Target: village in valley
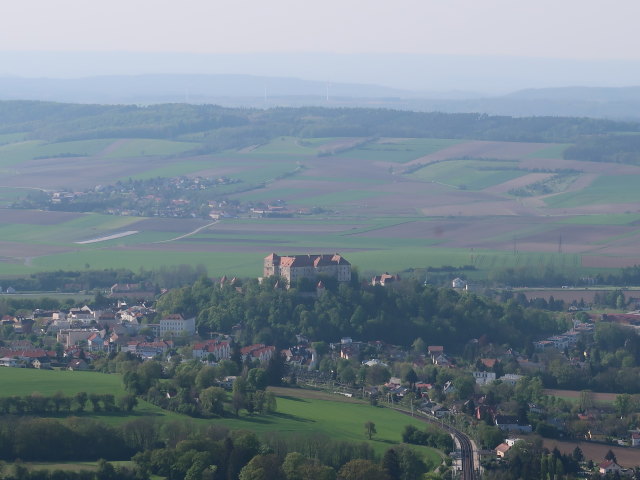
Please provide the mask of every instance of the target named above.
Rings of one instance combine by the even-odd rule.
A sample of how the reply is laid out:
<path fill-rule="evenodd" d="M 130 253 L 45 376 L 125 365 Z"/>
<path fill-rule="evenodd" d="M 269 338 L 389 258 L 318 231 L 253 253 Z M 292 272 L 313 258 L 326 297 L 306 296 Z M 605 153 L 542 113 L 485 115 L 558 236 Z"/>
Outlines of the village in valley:
<path fill-rule="evenodd" d="M 335 395 L 360 398 L 374 405 L 385 405 L 424 415 L 473 434 L 476 439 L 476 455 L 485 469 L 500 463 L 507 452 L 523 439 L 541 438 L 545 447 L 558 449 L 581 470 L 626 473 L 640 453 L 640 429 L 637 394 L 595 394 L 588 390 L 575 392 L 545 389 L 541 380 L 549 370 L 589 369 L 588 346 L 593 345 L 597 323 L 616 323 L 616 314 L 596 315 L 577 307 L 562 313 L 570 327 L 565 332 L 536 340 L 528 352 L 487 342 L 484 336 L 471 339 L 463 348 L 450 353 L 443 345 L 429 345 L 429 331 L 408 346 L 389 344 L 382 338 L 365 342 L 348 336 L 327 342 L 297 334 L 297 342 L 287 345 L 243 344 L 243 324 L 236 324 L 227 332 L 199 332 L 196 316 L 184 316 L 178 311 L 162 315 L 155 309 L 153 289 L 143 285 L 115 284 L 106 294 L 108 306 L 97 308 L 86 305 L 59 310 L 36 309 L 16 315 L 4 315 L 1 322 L 0 365 L 6 367 L 82 371 L 103 370 L 104 365 L 121 357 L 172 364 L 195 362 L 218 368 L 215 385 L 231 391 L 241 369 L 266 370 L 281 361 L 279 374 L 285 385 L 321 389 Z M 265 257 L 261 283 L 283 291 L 303 281 L 312 286 L 296 295 L 319 297 L 327 294 L 324 282 L 352 282 L 351 263 L 340 254 L 278 256 L 274 253 Z M 363 283 L 363 288 L 399 288 L 404 280 L 398 275 L 384 272 Z M 212 282 L 213 289 L 231 289 L 242 296 L 243 282 L 225 276 Z M 455 277 L 450 288 L 460 295 L 473 295 L 465 282 Z M 634 313 L 624 315 L 629 330 L 640 316 Z M 266 283 L 273 276 L 276 283 Z"/>

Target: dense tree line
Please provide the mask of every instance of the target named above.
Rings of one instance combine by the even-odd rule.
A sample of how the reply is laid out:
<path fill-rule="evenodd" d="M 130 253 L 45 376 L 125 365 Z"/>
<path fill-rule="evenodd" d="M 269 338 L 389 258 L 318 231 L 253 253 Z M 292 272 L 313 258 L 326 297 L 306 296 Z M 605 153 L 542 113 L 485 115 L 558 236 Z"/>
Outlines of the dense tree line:
<path fill-rule="evenodd" d="M 487 286 L 533 287 L 560 287 L 565 285 L 578 286 L 609 285 L 622 287 L 640 285 L 640 265 L 629 266 L 610 273 L 597 273 L 587 276 L 577 270 L 573 271 L 558 271 L 550 265 L 540 269 L 533 269 L 529 267 L 511 267 L 503 269 L 496 269 L 489 272 Z"/>
<path fill-rule="evenodd" d="M 174 354 L 168 367 L 155 360 L 142 362 L 138 357 L 128 352 L 112 353 L 106 358 L 96 360 L 94 366 L 99 371 L 123 374 L 123 381 L 125 388 L 130 394 L 118 400 L 118 407 L 125 410 L 131 396 L 139 396 L 164 409 L 196 417 L 219 417 L 233 414 L 238 415 L 241 409 L 250 414 L 263 414 L 276 412 L 277 405 L 274 393 L 265 391 L 268 385 L 279 385 L 284 372 L 283 357 L 275 356 L 262 368 L 255 362 L 248 360 L 242 363 L 240 358 L 238 346 L 234 345 L 233 360 L 223 360 L 215 366 L 208 365 L 198 360 L 181 362 L 182 358 L 179 354 Z M 229 375 L 237 376 L 230 396 L 220 385 L 220 380 Z"/>
<path fill-rule="evenodd" d="M 206 273 L 205 267 L 201 265 L 194 267 L 190 265 L 165 266 L 152 270 L 146 270 L 142 269 L 136 272 L 126 269 L 111 269 L 95 270 L 86 265 L 87 269 L 78 271 L 63 271 L 37 272 L 25 277 L 16 277 L 2 281 L 2 288 L 12 287 L 19 292 L 51 292 L 56 291 L 71 292 L 99 290 L 107 290 L 116 283 L 140 284 L 144 288 L 155 290 L 162 288 L 173 288 L 192 283 L 198 278 Z M 44 309 L 61 308 L 60 303 L 55 303 L 56 299 L 49 299 L 45 301 L 41 299 L 32 299 L 0 298 L 8 307 L 18 309 L 32 309 L 39 308 Z"/>
<path fill-rule="evenodd" d="M 569 147 L 564 151 L 563 155 L 565 159 L 599 162 L 622 163 L 635 165 L 640 164 L 640 136 L 636 135 L 597 135 L 584 137 L 578 140 L 576 144 Z"/>
<path fill-rule="evenodd" d="M 29 469 L 23 465 L 20 461 L 14 463 L 10 466 L 3 468 L 0 464 L 0 480 L 117 480 L 147 480 L 148 476 L 145 475 L 137 469 L 132 469 L 119 465 L 116 466 L 102 459 L 98 461 L 96 470 L 80 470 L 76 471 L 72 470 L 52 469 Z"/>
<path fill-rule="evenodd" d="M 446 452 L 450 452 L 454 450 L 454 446 L 452 438 L 449 434 L 442 430 L 428 425 L 425 429 L 421 431 L 412 425 L 406 425 L 402 435 L 403 442 L 413 444 L 433 447 Z"/>
<path fill-rule="evenodd" d="M 618 131 L 639 132 L 639 124 L 583 118 L 542 117 L 519 118 L 472 113 L 452 114 L 436 112 L 429 113 L 378 109 L 357 109 L 353 108 L 329 109 L 316 107 L 294 108 L 276 108 L 267 110 L 226 108 L 209 105 L 168 104 L 145 106 L 122 105 L 112 106 L 67 104 L 27 101 L 6 101 L 0 103 L 0 133 L 29 132 L 31 138 L 53 141 L 99 138 L 163 138 L 188 140 L 192 138 L 204 142 L 208 151 L 263 143 L 278 136 L 289 135 L 304 137 L 376 137 L 462 138 L 511 141 L 569 142 L 583 135 L 600 135 Z"/>
<path fill-rule="evenodd" d="M 89 404 L 94 412 L 113 412 L 118 411 L 131 412 L 137 404 L 136 396 L 128 395 L 117 398 L 111 394 L 102 394 L 79 392 L 72 396 L 68 396 L 61 392 L 57 392 L 50 396 L 45 396 L 38 393 L 22 396 L 0 397 L 0 414 L 33 415 L 83 413 Z"/>
<path fill-rule="evenodd" d="M 101 458 L 112 460 L 128 459 L 137 451 L 142 449 L 140 442 L 135 441 L 135 436 L 130 435 L 137 427 L 132 423 L 126 423 L 120 427 L 113 427 L 101 422 L 85 418 L 71 417 L 61 420 L 3 415 L 0 419 L 0 459 L 10 461 L 19 458 L 25 461 L 95 460 Z"/>
<path fill-rule="evenodd" d="M 350 284 L 339 284 L 330 278 L 325 278 L 326 292 L 318 297 L 302 296 L 295 287 L 288 290 L 275 288 L 275 279 L 266 279 L 261 285 L 255 280 L 247 280 L 240 290 L 230 286 L 221 287 L 202 277 L 192 285 L 170 291 L 159 299 L 157 307 L 161 313 L 181 313 L 186 316 L 197 316 L 197 323 L 200 333 L 206 335 L 210 332 L 230 332 L 233 326 L 241 325 L 240 342 L 245 344 L 256 343 L 275 344 L 283 346 L 295 341 L 295 335 L 300 333 L 312 339 L 330 342 L 347 335 L 360 340 L 383 340 L 389 343 L 409 345 L 419 336 L 429 344 L 441 344 L 455 352 L 470 339 L 485 336 L 490 342 L 525 347 L 534 337 L 561 331 L 566 327 L 564 322 L 538 310 L 522 307 L 514 301 L 500 303 L 469 293 L 460 293 L 448 288 L 439 288 L 414 281 L 405 281 L 392 288 L 363 286 L 356 279 Z"/>

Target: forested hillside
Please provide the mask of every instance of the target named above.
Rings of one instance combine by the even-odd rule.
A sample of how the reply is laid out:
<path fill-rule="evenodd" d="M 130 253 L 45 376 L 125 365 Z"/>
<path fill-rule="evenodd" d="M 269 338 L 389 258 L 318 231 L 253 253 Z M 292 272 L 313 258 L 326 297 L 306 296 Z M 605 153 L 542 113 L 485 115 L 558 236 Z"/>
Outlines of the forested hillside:
<path fill-rule="evenodd" d="M 502 304 L 474 295 L 462 295 L 451 289 L 441 289 L 406 280 L 399 288 L 365 287 L 357 283 L 337 285 L 326 278 L 327 290 L 317 298 L 313 294 L 302 295 L 295 289 L 287 290 L 276 288 L 274 278 L 266 279 L 261 286 L 256 280 L 248 280 L 240 290 L 228 285 L 222 288 L 204 277 L 190 286 L 170 291 L 159 299 L 157 307 L 161 313 L 181 313 L 186 316 L 197 316 L 197 325 L 202 335 L 213 331 L 229 333 L 236 324 L 242 328 L 240 343 L 274 343 L 285 345 L 300 333 L 310 338 L 330 342 L 339 340 L 343 336 L 352 336 L 364 341 L 382 339 L 391 343 L 409 345 L 420 336 L 429 344 L 441 344 L 454 351 L 461 350 L 470 339 L 490 335 L 486 340 L 498 344 L 508 344 L 521 348 L 529 347 L 534 337 L 559 332 L 565 329 L 564 321 L 555 319 L 548 313 L 528 308 L 523 308 L 514 301 Z"/>
<path fill-rule="evenodd" d="M 51 141 L 74 140 L 94 138 L 123 138 L 146 137 L 205 141 L 205 150 L 211 151 L 260 143 L 281 135 L 308 137 L 350 136 L 357 137 L 383 136 L 387 137 L 452 138 L 515 141 L 570 142 L 584 135 L 593 135 L 614 132 L 640 132 L 639 124 L 582 118 L 540 117 L 519 118 L 468 113 L 450 114 L 434 112 L 426 113 L 377 109 L 329 109 L 314 107 L 303 108 L 247 109 L 234 109 L 208 105 L 167 104 L 142 107 L 130 105 L 111 106 L 66 104 L 28 101 L 0 101 L 0 133 L 26 132 L 28 138 Z"/>

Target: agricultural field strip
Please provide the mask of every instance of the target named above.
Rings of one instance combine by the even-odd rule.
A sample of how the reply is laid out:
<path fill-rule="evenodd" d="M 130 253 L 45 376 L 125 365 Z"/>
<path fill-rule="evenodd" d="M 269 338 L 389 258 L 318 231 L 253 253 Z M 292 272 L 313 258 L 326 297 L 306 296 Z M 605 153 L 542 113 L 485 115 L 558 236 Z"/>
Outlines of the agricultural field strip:
<path fill-rule="evenodd" d="M 563 159 L 563 154 L 566 149 L 573 144 L 553 144 L 547 147 L 544 147 L 539 150 L 526 154 L 523 158 L 530 158 L 537 159 L 535 158 L 554 159 Z"/>
<path fill-rule="evenodd" d="M 429 164 L 408 175 L 411 179 L 437 183 L 458 189 L 465 187 L 470 190 L 482 190 L 532 173 L 518 168 L 515 162 L 476 160 L 450 159 L 448 160 Z M 513 168 L 491 168 L 496 163 L 513 163 Z M 459 168 L 461 162 L 463 167 Z"/>
<path fill-rule="evenodd" d="M 347 232 L 342 233 L 342 236 L 347 236 L 356 235 L 364 233 L 376 231 L 383 230 L 387 228 L 396 226 L 400 225 L 413 223 L 417 220 L 414 219 L 408 220 L 390 220 L 386 222 L 382 223 L 378 223 L 367 227 L 357 228 Z"/>
<path fill-rule="evenodd" d="M 590 185 L 583 189 L 571 192 L 561 193 L 543 199 L 549 208 L 565 208 L 578 207 L 586 205 L 614 204 L 621 203 L 635 203 L 640 201 L 640 190 L 637 189 L 636 181 L 636 177 L 631 175 L 599 175 Z"/>
<path fill-rule="evenodd" d="M 392 163 L 406 163 L 440 151 L 444 149 L 464 142 L 464 140 L 432 139 L 393 139 L 380 139 L 374 142 L 368 142 L 363 146 L 359 146 L 336 154 L 335 157 L 340 158 L 351 158 L 376 161 L 382 161 Z"/>
<path fill-rule="evenodd" d="M 516 241 L 526 241 L 526 237 L 533 235 L 551 231 L 552 232 L 558 227 L 552 224 L 533 224 L 527 223 L 525 219 L 520 218 L 512 223 L 513 229 L 511 232 L 483 238 L 483 243 L 509 242 L 513 243 L 514 237 Z M 554 234 L 556 241 L 558 236 Z"/>
<path fill-rule="evenodd" d="M 621 213 L 623 214 L 604 215 L 606 214 L 591 214 L 577 215 L 567 218 L 557 220 L 554 222 L 558 224 L 579 225 L 626 225 L 640 221 L 640 215 L 636 214 L 627 214 Z"/>
<path fill-rule="evenodd" d="M 595 246 L 596 245 L 600 246 L 598 249 L 602 248 L 602 246 L 606 246 L 613 242 L 638 235 L 640 235 L 640 227 L 631 231 L 608 237 L 606 239 L 590 242 L 589 243 Z"/>

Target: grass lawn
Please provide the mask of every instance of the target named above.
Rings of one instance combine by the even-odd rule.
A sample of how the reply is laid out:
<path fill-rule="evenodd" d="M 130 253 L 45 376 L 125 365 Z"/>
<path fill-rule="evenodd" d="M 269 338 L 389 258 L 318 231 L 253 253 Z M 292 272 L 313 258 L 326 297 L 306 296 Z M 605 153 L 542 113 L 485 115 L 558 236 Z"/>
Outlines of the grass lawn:
<path fill-rule="evenodd" d="M 102 394 L 110 393 L 118 397 L 125 394 L 120 374 L 106 374 L 94 372 L 84 372 L 61 370 L 43 370 L 19 368 L 0 368 L 0 383 L 2 387 L 0 395 L 5 396 L 25 396 L 37 392 L 47 397 L 59 391 L 69 396 L 81 391 Z"/>
<path fill-rule="evenodd" d="M 380 456 L 392 445 L 402 442 L 401 434 L 406 425 L 411 424 L 423 430 L 426 424 L 418 419 L 409 417 L 384 407 L 374 407 L 359 401 L 346 401 L 341 397 L 334 401 L 317 398 L 306 398 L 309 391 L 296 389 L 276 388 L 272 390 L 277 394 L 277 413 L 265 416 L 242 416 L 238 419 L 228 418 L 212 421 L 223 424 L 232 429 L 249 429 L 259 434 L 274 431 L 285 433 L 322 433 L 333 439 L 354 442 L 367 442 Z M 426 447 L 414 447 L 434 463 L 439 463 L 441 456 L 437 450 Z M 376 425 L 377 434 L 369 441 L 365 434 L 364 425 L 366 421 L 371 421 Z"/>

